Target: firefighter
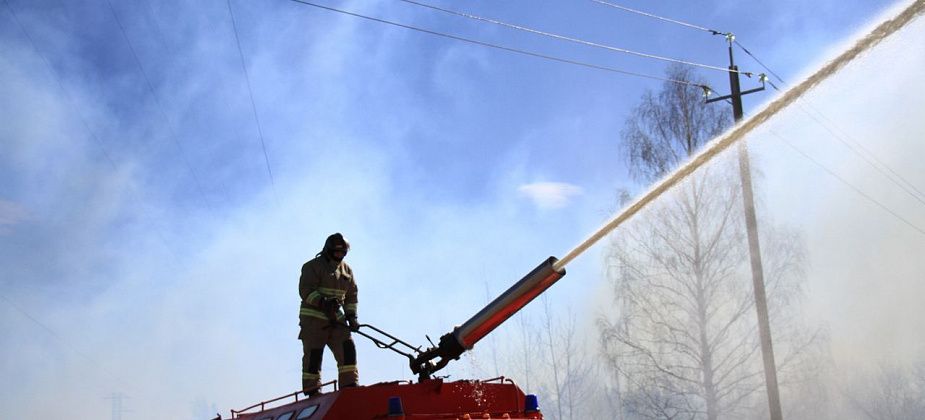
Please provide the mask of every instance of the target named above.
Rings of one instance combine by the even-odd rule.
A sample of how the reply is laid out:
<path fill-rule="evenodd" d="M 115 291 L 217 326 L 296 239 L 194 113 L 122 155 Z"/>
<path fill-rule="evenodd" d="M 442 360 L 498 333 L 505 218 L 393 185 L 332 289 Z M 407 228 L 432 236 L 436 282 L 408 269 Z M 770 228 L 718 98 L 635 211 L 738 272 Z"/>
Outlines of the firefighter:
<path fill-rule="evenodd" d="M 338 382 L 342 388 L 356 386 L 358 381 L 358 373 L 356 363 L 356 349 L 350 333 L 358 330 L 357 313 L 357 288 L 352 270 L 348 264 L 343 261 L 350 248 L 348 241 L 339 233 L 334 233 L 327 238 L 321 252 L 302 266 L 299 287 L 299 293 L 301 298 L 300 315 L 300 337 L 303 347 L 302 370 L 302 390 L 307 396 L 316 394 L 321 383 L 320 374 L 324 347 L 327 346 L 332 352 L 337 363 L 339 375 Z"/>

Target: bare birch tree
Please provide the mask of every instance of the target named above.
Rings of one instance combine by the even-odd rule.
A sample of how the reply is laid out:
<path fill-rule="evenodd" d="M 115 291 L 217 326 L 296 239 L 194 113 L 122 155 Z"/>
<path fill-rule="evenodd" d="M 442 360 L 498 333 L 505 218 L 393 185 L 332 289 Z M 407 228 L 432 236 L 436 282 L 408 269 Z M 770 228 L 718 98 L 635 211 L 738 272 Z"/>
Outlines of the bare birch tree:
<path fill-rule="evenodd" d="M 515 356 L 514 366 L 518 367 L 521 371 L 520 377 L 525 390 L 532 391 L 535 384 L 533 371 L 536 360 L 536 353 L 535 349 L 538 341 L 532 325 L 524 312 L 517 314 L 517 326 L 516 330 L 518 335 L 516 344 L 517 348 L 513 352 Z"/>
<path fill-rule="evenodd" d="M 892 420 L 921 419 L 925 418 L 925 362 L 921 362 L 914 366 L 900 366 L 893 364 L 882 364 L 872 373 L 862 373 L 856 377 L 853 384 L 848 387 L 844 393 L 848 401 L 851 415 L 870 420 Z"/>
<path fill-rule="evenodd" d="M 749 280 L 739 184 L 732 161 L 711 165 L 688 178 L 614 236 L 608 258 L 609 272 L 619 313 L 614 317 L 602 317 L 599 323 L 603 356 L 622 380 L 624 410 L 633 417 L 679 419 L 735 417 L 754 412 L 753 397 L 763 386 L 759 344 L 751 285 Z M 704 103 L 699 87 L 667 83 L 657 96 L 647 93 L 623 129 L 624 151 L 632 175 L 639 181 L 650 182 L 670 171 L 731 122 L 728 117 Z M 802 256 L 798 238 L 780 229 L 764 229 L 762 239 L 766 257 L 766 280 L 773 327 L 789 320 L 787 306 L 798 301 Z M 670 67 L 667 78 L 694 81 L 690 70 L 682 67 Z M 798 350 L 813 338 L 782 339 Z M 800 351 L 785 351 L 784 360 Z"/>
<path fill-rule="evenodd" d="M 565 311 L 564 315 L 556 312 L 545 294 L 542 299 L 543 307 L 542 326 L 544 358 L 547 362 L 547 380 L 543 387 L 545 395 L 553 400 L 555 410 L 545 409 L 546 416 L 556 420 L 587 418 L 589 410 L 586 409 L 593 393 L 592 365 L 578 335 L 577 322 L 574 312 L 567 308 L 559 308 L 559 312 Z"/>
<path fill-rule="evenodd" d="M 730 117 L 713 106 L 704 104 L 702 89 L 695 86 L 666 82 L 657 96 L 650 91 L 645 93 L 640 104 L 634 110 L 632 116 L 628 119 L 622 132 L 624 155 L 628 163 L 631 175 L 639 181 L 649 183 L 658 179 L 673 169 L 695 152 L 702 145 L 720 133 L 732 122 Z M 667 68 L 667 79 L 690 81 L 696 84 L 706 84 L 700 80 L 694 80 L 694 73 L 687 67 L 677 65 Z"/>

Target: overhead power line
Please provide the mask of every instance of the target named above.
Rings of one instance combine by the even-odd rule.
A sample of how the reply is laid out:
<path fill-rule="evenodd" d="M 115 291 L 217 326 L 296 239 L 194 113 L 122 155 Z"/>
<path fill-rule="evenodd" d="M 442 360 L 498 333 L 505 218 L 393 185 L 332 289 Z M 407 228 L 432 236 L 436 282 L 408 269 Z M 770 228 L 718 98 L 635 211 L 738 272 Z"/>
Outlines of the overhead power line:
<path fill-rule="evenodd" d="M 17 26 L 26 37 L 36 53 L 42 60 L 45 65 L 48 69 L 59 88 L 68 98 L 69 102 L 73 102 L 70 92 L 65 88 L 57 71 L 46 56 L 39 48 L 37 44 L 20 20 L 16 12 L 7 0 L 3 0 Z M 117 166 L 108 149 L 100 137 L 95 132 L 91 130 L 88 121 L 79 110 L 76 114 L 91 137 L 97 144 L 102 152 L 104 157 L 110 166 L 115 170 Z"/>
<path fill-rule="evenodd" d="M 896 186 L 901 189 L 923 205 L 925 205 L 925 194 L 912 183 L 898 173 L 889 165 L 880 159 L 860 142 L 854 139 L 846 132 L 840 129 L 836 130 L 837 125 L 816 108 L 807 100 L 807 99 L 803 98 L 795 103 L 799 109 L 837 141 Z M 787 84 L 779 75 L 766 65 L 736 40 L 736 45 L 782 83 Z M 772 82 L 767 81 L 776 91 L 782 90 Z M 802 106 L 805 101 L 807 106 Z"/>
<path fill-rule="evenodd" d="M 242 70 L 244 74 L 249 97 L 258 134 L 263 154 L 265 158 L 265 163 L 271 185 L 275 193 L 275 184 L 261 126 L 251 86 L 242 48 L 237 30 L 235 18 L 231 4 L 231 0 L 226 0 L 234 34 L 237 48 L 239 54 Z"/>
<path fill-rule="evenodd" d="M 609 51 L 627 54 L 652 59 L 692 66 L 725 72 L 737 72 L 751 77 L 752 73 L 716 66 L 652 54 L 635 51 L 571 37 L 548 32 L 497 20 L 439 7 L 412 0 L 398 0 L 406 3 L 454 15 L 492 24 L 539 35 L 592 47 L 604 49 Z"/>
<path fill-rule="evenodd" d="M 835 124 L 804 98 L 800 98 L 794 102 L 798 108 L 832 137 L 882 175 L 890 182 L 904 191 L 921 204 L 925 205 L 925 195 L 912 184 L 896 172 L 888 165 L 879 159 L 858 141 L 846 139 L 848 135 L 842 131 L 842 135 L 834 129 Z M 771 130 L 772 134 L 796 152 L 866 199 L 905 224 L 924 234 L 924 230 L 901 216 L 895 211 L 854 185 L 777 133 Z M 738 41 L 733 41 L 736 45 L 769 73 L 782 83 L 787 84 L 781 77 Z M 781 89 L 772 82 L 767 82 L 779 93 Z M 807 102 L 805 108 L 803 102 Z M 829 123 L 823 122 L 823 118 Z"/>
<path fill-rule="evenodd" d="M 737 40 L 734 40 L 734 42 L 739 48 L 753 59 L 757 63 L 768 72 L 776 78 L 782 83 L 786 83 L 779 75 L 767 66 L 752 53 L 743 45 Z"/>
<path fill-rule="evenodd" d="M 821 120 L 826 117 L 820 112 L 807 103 L 808 107 L 820 115 L 818 117 L 805 108 L 800 102 L 797 102 L 798 107 L 811 119 L 845 147 L 857 156 L 872 168 L 878 172 L 894 185 L 901 189 L 924 206 L 925 206 L 925 195 L 912 184 L 894 170 L 888 165 L 879 159 L 868 149 L 856 141 L 852 141 L 844 137 L 834 130 L 835 129 Z"/>
<path fill-rule="evenodd" d="M 182 157 L 183 161 L 190 172 L 193 178 L 198 191 L 204 203 L 209 206 L 205 196 L 203 185 L 191 162 L 187 156 L 181 143 L 179 142 L 177 134 L 171 126 L 169 119 L 158 98 L 151 82 L 140 60 L 114 7 L 111 0 L 107 0 L 108 5 L 124 39 L 130 50 L 133 58 L 143 77 L 146 83 L 146 86 L 163 118 L 170 133 L 173 141 L 179 150 Z"/>
<path fill-rule="evenodd" d="M 683 80 L 667 78 L 629 71 L 606 66 L 598 65 L 549 55 L 491 43 L 422 28 L 352 12 L 311 2 L 306 0 L 289 0 L 293 2 L 325 10 L 402 28 L 481 46 L 552 61 L 632 76 L 703 88 L 709 88 L 708 86 Z"/>
<path fill-rule="evenodd" d="M 919 0 L 894 17 L 880 24 L 831 61 L 827 63 L 809 77 L 768 104 L 761 110 L 712 140 L 695 155 L 656 184 L 647 192 L 636 199 L 552 265 L 553 269 L 560 272 L 573 260 L 664 193 L 732 145 L 741 140 L 750 132 L 763 124 L 791 104 L 811 88 L 830 77 L 869 49 L 905 26 L 925 11 L 925 0 Z M 925 230 L 915 229 L 924 235 Z"/>
<path fill-rule="evenodd" d="M 879 172 L 892 183 L 921 203 L 925 206 L 925 195 L 913 184 L 907 180 L 867 149 L 859 142 L 846 139 L 847 135 L 843 136 L 839 134 L 828 125 L 834 125 L 831 121 L 827 124 L 805 109 L 800 103 L 806 99 L 797 100 L 798 108 L 824 129 L 834 138 L 863 160 L 874 169 Z M 600 0 L 591 0 L 591 1 L 626 11 L 690 28 L 707 32 L 716 35 L 729 35 L 729 32 L 720 31 L 689 23 L 622 6 L 608 1 Z M 776 78 L 780 83 L 787 84 L 781 76 L 763 62 L 740 42 L 733 38 L 734 43 L 765 70 Z M 828 120 L 822 113 L 811 106 L 811 104 L 806 104 L 812 109 L 823 119 Z M 776 84 L 768 80 L 767 82 L 777 91 L 782 91 Z"/>
<path fill-rule="evenodd" d="M 862 197 L 891 215 L 898 220 L 925 236 L 925 230 L 907 219 L 903 217 L 889 207 L 884 204 L 849 182 L 844 178 L 833 171 L 780 135 L 771 129 L 770 133 L 789 147 L 794 151 L 814 164 Z"/>
<path fill-rule="evenodd" d="M 18 27 L 28 40 L 37 56 L 41 58 L 49 73 L 55 81 L 58 87 L 73 109 L 73 114 L 77 116 L 88 135 L 96 142 L 102 153 L 107 163 L 113 171 L 118 171 L 118 167 L 110 151 L 101 137 L 91 127 L 80 106 L 76 106 L 76 101 L 69 89 L 67 89 L 62 81 L 63 77 L 58 72 L 27 29 L 21 22 L 15 9 L 9 4 L 8 0 L 3 0 Z M 161 229 L 157 229 L 156 232 L 159 239 L 175 261 L 176 267 L 180 267 L 180 259 L 173 247 L 169 246 L 168 242 Z M 130 201 L 136 203 L 141 203 L 140 194 L 130 185 L 126 192 L 130 195 Z"/>
<path fill-rule="evenodd" d="M 707 32 L 713 35 L 733 36 L 731 32 L 712 29 L 699 25 L 661 16 L 651 13 L 631 8 L 613 3 L 608 1 L 600 0 L 591 0 L 593 2 L 636 14 L 694 29 Z M 732 38 L 734 43 L 743 51 L 759 64 L 764 69 L 778 79 L 781 83 L 785 83 L 781 77 L 760 60 L 735 38 Z"/>
<path fill-rule="evenodd" d="M 111 379 L 118 383 L 122 386 L 131 388 L 128 382 L 118 376 L 108 369 L 97 360 L 84 352 L 79 350 L 71 344 L 55 331 L 15 303 L 5 295 L 0 294 L 0 300 L 3 300 L 7 305 L 15 310 L 43 330 L 65 348 L 88 362 Z"/>
<path fill-rule="evenodd" d="M 708 32 L 714 35 L 725 35 L 729 34 L 728 32 L 720 31 L 670 18 L 665 17 L 642 11 L 602 0 L 591 0 L 591 1 L 611 7 L 632 13 L 671 23 L 698 30 Z"/>

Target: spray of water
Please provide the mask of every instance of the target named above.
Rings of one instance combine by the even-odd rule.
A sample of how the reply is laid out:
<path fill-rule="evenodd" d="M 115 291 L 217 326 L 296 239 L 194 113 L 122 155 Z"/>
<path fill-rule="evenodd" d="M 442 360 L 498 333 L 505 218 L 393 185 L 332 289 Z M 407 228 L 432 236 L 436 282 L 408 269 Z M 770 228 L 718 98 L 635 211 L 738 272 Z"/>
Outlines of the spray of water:
<path fill-rule="evenodd" d="M 855 44 L 800 83 L 788 90 L 761 110 L 712 141 L 694 157 L 656 184 L 647 192 L 617 214 L 591 235 L 554 264 L 554 269 L 560 271 L 570 262 L 664 193 L 728 148 L 745 137 L 750 132 L 793 103 L 812 88 L 833 75 L 860 55 L 905 26 L 925 11 L 925 0 L 916 0 L 894 17 L 885 21 L 859 40 Z"/>

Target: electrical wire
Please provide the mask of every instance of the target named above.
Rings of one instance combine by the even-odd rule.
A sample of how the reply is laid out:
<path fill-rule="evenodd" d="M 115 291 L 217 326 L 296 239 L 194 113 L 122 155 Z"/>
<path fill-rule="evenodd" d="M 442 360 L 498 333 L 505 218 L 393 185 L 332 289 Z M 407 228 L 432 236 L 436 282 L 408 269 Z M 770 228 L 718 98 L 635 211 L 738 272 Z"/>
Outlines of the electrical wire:
<path fill-rule="evenodd" d="M 69 102 L 73 101 L 69 91 L 65 89 L 60 76 L 57 71 L 51 64 L 47 57 L 42 53 L 37 44 L 20 20 L 16 12 L 7 0 L 2 0 L 10 12 L 14 21 L 22 32 L 26 37 L 37 54 L 49 70 L 52 76 L 59 88 L 68 98 Z M 90 129 L 88 122 L 79 109 L 76 114 L 84 127 L 98 146 L 109 165 L 115 170 L 117 166 L 108 149 L 100 137 L 95 132 Z"/>
<path fill-rule="evenodd" d="M 880 159 L 860 142 L 853 138 L 843 130 L 835 131 L 836 125 L 820 111 L 813 106 L 806 98 L 796 102 L 798 108 L 839 142 L 871 167 L 909 195 L 914 199 L 925 205 L 925 194 L 909 181 Z M 738 46 L 782 83 L 787 83 L 771 69 L 765 65 L 753 54 L 736 41 Z M 782 91 L 779 87 L 769 80 L 768 83 L 777 91 Z M 802 102 L 806 102 L 805 108 Z"/>
<path fill-rule="evenodd" d="M 134 47 L 129 38 L 122 22 L 111 1 L 107 0 L 110 9 L 119 27 L 120 31 L 130 50 L 136 65 L 139 69 L 146 83 L 146 86 L 166 124 L 167 127 L 171 134 L 171 138 L 179 150 L 185 165 L 191 174 L 201 198 L 207 207 L 212 207 L 207 200 L 202 183 L 187 155 L 182 145 L 179 141 L 176 133 L 171 125 L 168 117 L 156 94 L 152 84 L 136 52 Z"/>
<path fill-rule="evenodd" d="M 230 17 L 237 47 L 239 54 L 242 69 L 245 78 L 246 84 L 256 126 L 258 132 L 258 136 L 265 159 L 265 163 L 271 185 L 274 192 L 274 196 L 276 196 L 275 184 L 261 126 L 246 65 L 244 56 L 239 37 L 236 25 L 235 17 L 231 5 L 231 0 L 226 0 L 226 2 Z"/>
<path fill-rule="evenodd" d="M 314 7 L 321 9 L 406 29 L 468 43 L 481 46 L 552 61 L 632 76 L 703 88 L 709 88 L 708 86 L 683 80 L 667 78 L 623 70 L 611 67 L 587 63 L 534 52 L 500 45 L 417 27 L 348 11 L 318 4 L 305 0 L 289 0 L 292 2 Z"/>
<path fill-rule="evenodd" d="M 110 379 L 124 388 L 132 388 L 129 382 L 117 375 L 94 358 L 73 346 L 63 337 L 50 327 L 21 307 L 5 295 L 0 292 L 0 298 L 11 308 L 18 312 L 61 344 L 65 348 L 91 364 Z M 22 23 L 17 13 L 8 0 L 3 0 L 14 21 L 31 45 L 36 55 L 40 58 L 60 90 L 70 104 L 74 104 L 74 98 L 70 91 L 65 87 L 61 76 L 44 53 L 30 33 Z M 115 171 L 118 167 L 111 153 L 101 138 L 91 127 L 79 106 L 74 106 L 74 113 L 80 120 L 84 128 L 100 149 L 108 165 Z M 156 233 L 161 242 L 173 258 L 176 269 L 182 265 L 174 249 L 169 246 L 161 230 L 157 228 Z M 132 202 L 140 203 L 139 194 L 130 187 L 129 192 Z"/>
<path fill-rule="evenodd" d="M 774 131 L 775 130 L 768 130 L 772 135 L 789 147 L 794 151 L 811 162 L 837 180 L 867 200 L 888 213 L 903 223 L 922 234 L 925 235 L 925 229 L 921 228 L 899 214 L 884 204 L 863 191 L 849 182 L 844 178 L 828 168 L 817 160 Z"/>
<path fill-rule="evenodd" d="M 656 184 L 648 191 L 628 205 L 561 258 L 553 264 L 553 269 L 560 272 L 573 260 L 664 193 L 701 167 L 756 128 L 760 126 L 794 102 L 813 87 L 830 77 L 865 52 L 906 25 L 925 11 L 925 0 L 919 0 L 906 8 L 894 17 L 883 22 L 813 74 L 768 104 L 758 112 L 735 125 L 731 129 L 710 142 L 695 155 Z M 920 231 L 924 236 L 925 231 Z"/>
<path fill-rule="evenodd" d="M 15 303 L 5 295 L 0 294 L 0 298 L 8 305 L 43 330 L 69 350 L 95 366 L 124 387 L 130 387 L 126 381 L 115 375 L 90 356 L 72 346 L 59 334 Z M 35 51 L 48 69 L 59 88 L 69 101 L 73 101 L 70 92 L 64 87 L 61 76 L 43 53 L 29 32 L 21 22 L 14 8 L 9 4 L 8 0 L 3 1 L 20 30 L 26 37 Z M 100 148 L 107 162 L 114 171 L 118 168 L 116 164 L 104 142 L 90 127 L 86 119 L 80 111 L 78 106 L 76 114 L 81 121 L 83 126 Z M 159 237 L 164 241 L 162 234 L 158 231 Z"/>
<path fill-rule="evenodd" d="M 786 83 L 779 75 L 767 66 L 746 48 L 738 40 L 734 40 L 735 45 L 736 45 L 744 52 L 748 55 L 762 67 L 776 78 L 782 83 Z"/>
<path fill-rule="evenodd" d="M 671 23 L 707 32 L 713 35 L 729 35 L 729 32 L 720 31 L 674 19 L 664 17 L 613 3 L 601 0 L 590 0 L 597 3 L 644 16 Z"/>
<path fill-rule="evenodd" d="M 591 1 L 629 12 L 671 23 L 698 30 L 704 31 L 714 35 L 718 35 L 731 36 L 731 32 L 715 30 L 702 26 L 682 21 L 661 16 L 602 0 L 591 0 Z M 737 40 L 733 39 L 733 42 L 743 51 L 758 63 L 758 64 L 782 83 L 786 82 L 775 72 L 767 66 L 753 54 L 743 45 Z"/>
<path fill-rule="evenodd" d="M 847 140 L 818 118 L 803 108 L 798 100 L 797 104 L 799 108 L 837 140 L 897 186 L 925 206 L 925 194 L 909 181 L 903 177 L 863 146 L 860 142 Z M 693 24 L 652 14 L 601 0 L 591 0 L 591 1 L 626 11 L 691 28 L 708 32 L 714 35 L 728 35 L 728 32 L 719 31 Z M 738 47 L 781 83 L 786 84 L 781 76 L 763 62 L 740 42 L 736 40 L 732 40 Z M 806 104 L 822 118 L 828 120 L 825 115 L 813 108 L 811 104 Z M 777 91 L 782 91 L 776 84 L 768 80 L 768 84 Z M 861 149 L 863 153 L 856 149 Z"/>
<path fill-rule="evenodd" d="M 63 343 L 68 343 L 60 335 L 26 311 L 13 302 L 13 301 L 1 293 L 0 298 L 7 303 L 7 305 L 15 310 L 35 324 L 57 340 Z M 78 350 L 68 345 L 67 346 L 70 350 L 84 358 L 89 360 L 93 360 L 89 356 Z"/>
<path fill-rule="evenodd" d="M 55 82 L 67 100 L 66 102 L 72 105 L 74 109 L 73 114 L 77 116 L 86 132 L 94 141 L 100 149 L 107 163 L 113 171 L 117 171 L 118 167 L 110 151 L 103 140 L 100 137 L 90 126 L 80 107 L 75 105 L 75 101 L 70 91 L 66 89 L 62 81 L 62 77 L 39 47 L 29 32 L 19 19 L 15 9 L 9 4 L 8 0 L 3 0 L 20 30 L 26 37 L 29 41 L 36 55 L 40 57 Z M 165 248 L 171 255 L 177 268 L 181 267 L 179 255 L 176 252 L 173 247 L 169 246 L 168 242 L 161 229 L 156 229 L 156 233 L 158 238 Z M 130 187 L 127 191 L 130 196 L 131 202 L 136 203 L 142 202 L 137 191 Z"/>
<path fill-rule="evenodd" d="M 467 13 L 443 8 L 427 4 L 412 0 L 397 0 L 402 2 L 450 14 L 475 20 L 490 23 L 517 30 L 548 37 L 555 39 L 603 49 L 610 51 L 663 61 L 703 68 L 729 73 L 741 73 L 751 78 L 752 73 L 716 66 L 699 63 L 630 50 L 566 36 L 539 30 Z"/>
<path fill-rule="evenodd" d="M 895 185 L 901 189 L 923 205 L 925 205 L 925 199 L 922 194 L 917 188 L 902 177 L 891 168 L 874 156 L 872 152 L 865 148 L 858 142 L 851 142 L 843 137 L 827 124 L 804 108 L 802 104 L 798 102 L 797 105 L 807 116 L 820 126 L 834 138 L 841 143 L 853 153 Z M 903 185 L 900 181 L 904 182 L 909 185 Z M 820 118 L 824 116 L 820 112 Z"/>
<path fill-rule="evenodd" d="M 20 307 L 5 295 L 0 294 L 0 300 L 5 301 L 7 305 L 15 310 L 43 330 L 52 337 L 69 350 L 94 366 L 125 388 L 133 388 L 129 383 L 113 373 L 92 357 L 70 345 L 63 337 L 45 324 Z"/>

